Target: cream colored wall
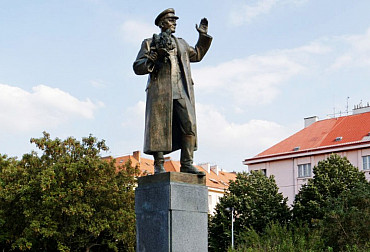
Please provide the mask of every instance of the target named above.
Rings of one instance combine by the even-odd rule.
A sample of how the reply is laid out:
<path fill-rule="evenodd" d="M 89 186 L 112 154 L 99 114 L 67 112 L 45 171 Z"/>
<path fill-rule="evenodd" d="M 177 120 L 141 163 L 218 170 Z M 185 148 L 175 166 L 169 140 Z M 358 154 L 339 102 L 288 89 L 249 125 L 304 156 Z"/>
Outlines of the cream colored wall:
<path fill-rule="evenodd" d="M 213 215 L 215 212 L 215 208 L 221 197 L 223 197 L 224 193 L 224 191 L 220 189 L 210 188 L 209 186 L 208 191 L 208 212 Z"/>
<path fill-rule="evenodd" d="M 292 204 L 295 196 L 299 191 L 302 185 L 306 184 L 309 178 L 298 178 L 298 165 L 302 164 L 311 163 L 311 172 L 313 176 L 313 167 L 317 165 L 319 161 L 321 161 L 329 157 L 331 153 L 326 154 L 322 154 L 311 156 L 303 157 L 281 160 L 272 161 L 263 163 L 247 165 L 249 171 L 266 169 L 266 176 L 274 175 L 276 183 L 279 188 L 279 192 L 280 192 L 285 196 L 283 197 L 288 197 L 288 205 Z M 346 156 L 351 163 L 365 173 L 367 180 L 370 180 L 370 170 L 364 171 L 363 170 L 362 156 L 370 155 L 370 148 L 366 148 L 368 149 L 345 151 L 336 153 L 342 156 Z"/>
<path fill-rule="evenodd" d="M 248 170 L 251 171 L 266 169 L 266 176 L 274 175 L 276 183 L 278 187 L 280 192 L 285 196 L 283 197 L 288 197 L 289 203 L 287 204 L 291 204 L 290 199 L 294 198 L 295 193 L 295 189 L 297 185 L 296 177 L 297 177 L 294 167 L 295 163 L 293 159 L 287 160 L 281 160 L 263 163 L 250 165 L 248 166 Z"/>

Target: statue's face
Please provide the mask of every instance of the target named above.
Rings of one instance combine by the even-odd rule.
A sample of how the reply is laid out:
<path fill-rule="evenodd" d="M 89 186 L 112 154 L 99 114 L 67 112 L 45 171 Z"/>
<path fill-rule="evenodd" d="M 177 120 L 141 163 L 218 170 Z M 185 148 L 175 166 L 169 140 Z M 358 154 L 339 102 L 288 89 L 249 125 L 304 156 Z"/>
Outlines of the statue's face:
<path fill-rule="evenodd" d="M 176 19 L 174 18 L 166 18 L 162 20 L 161 28 L 162 32 L 168 30 L 166 29 L 170 29 L 171 33 L 175 33 L 176 27 Z"/>

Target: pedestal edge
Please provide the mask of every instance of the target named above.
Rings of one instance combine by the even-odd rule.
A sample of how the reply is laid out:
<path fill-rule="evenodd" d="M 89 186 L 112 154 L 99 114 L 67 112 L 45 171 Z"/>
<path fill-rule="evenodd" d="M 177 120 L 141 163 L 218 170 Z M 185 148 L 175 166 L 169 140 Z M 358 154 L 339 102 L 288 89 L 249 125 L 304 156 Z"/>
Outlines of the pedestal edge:
<path fill-rule="evenodd" d="M 177 172 L 165 172 L 167 173 L 162 173 L 140 177 L 138 178 L 138 182 L 139 186 L 147 185 L 157 183 L 161 183 L 166 182 L 170 183 L 173 182 L 191 184 L 197 185 L 201 185 L 205 186 L 206 184 L 206 176 L 199 176 L 194 174 Z"/>

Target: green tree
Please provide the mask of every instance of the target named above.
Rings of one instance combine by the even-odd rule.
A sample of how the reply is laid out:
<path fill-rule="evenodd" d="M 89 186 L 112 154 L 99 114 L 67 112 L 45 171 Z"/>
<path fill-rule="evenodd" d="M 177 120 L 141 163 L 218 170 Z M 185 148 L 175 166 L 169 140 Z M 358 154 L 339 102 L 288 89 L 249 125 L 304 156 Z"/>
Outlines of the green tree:
<path fill-rule="evenodd" d="M 296 197 L 293 206 L 293 217 L 296 223 L 306 223 L 310 225 L 312 230 L 319 231 L 324 240 L 326 245 L 331 247 L 336 251 L 368 251 L 370 244 L 367 239 L 370 235 L 369 227 L 370 223 L 370 204 L 369 200 L 370 192 L 370 184 L 366 179 L 364 174 L 351 164 L 346 157 L 341 157 L 336 154 L 332 154 L 328 159 L 321 161 L 314 168 L 314 178 L 308 181 L 307 185 L 303 186 Z"/>
<path fill-rule="evenodd" d="M 362 251 L 370 251 L 370 244 L 369 240 L 370 234 L 370 183 L 359 183 L 350 190 L 345 190 L 336 198 L 331 198 L 325 210 L 325 214 L 322 221 L 320 223 L 320 229 L 322 236 L 325 240 L 327 245 L 331 247 L 336 251 L 345 251 L 349 248 L 356 248 Z"/>
<path fill-rule="evenodd" d="M 329 156 L 326 160 L 320 161 L 313 169 L 314 177 L 308 181 L 308 183 L 301 188 L 294 201 L 293 206 L 293 217 L 296 222 L 308 223 L 313 226 L 317 220 L 322 220 L 328 208 L 331 204 L 332 199 L 338 198 L 343 192 L 352 190 L 354 188 L 359 184 L 363 183 L 367 183 L 364 173 L 361 172 L 349 162 L 346 157 L 340 157 L 337 153 Z"/>
<path fill-rule="evenodd" d="M 238 173 L 235 181 L 230 182 L 229 188 L 224 197 L 221 198 L 219 203 L 216 207 L 216 212 L 214 216 L 210 217 L 209 228 L 209 235 L 210 251 L 226 251 L 231 243 L 231 214 L 229 209 L 234 209 L 235 222 L 234 227 L 236 244 L 240 234 L 247 229 L 252 228 L 258 232 L 263 232 L 270 222 L 285 223 L 290 219 L 290 212 L 287 203 L 287 198 L 284 198 L 282 194 L 278 192 L 278 188 L 273 176 L 267 177 L 260 172 L 244 173 Z"/>
<path fill-rule="evenodd" d="M 9 250 L 10 246 L 6 244 L 7 239 L 8 240 L 9 236 L 9 232 L 10 231 L 5 228 L 6 217 L 2 208 L 3 204 L 4 206 L 4 201 L 5 200 L 0 197 L 0 248 L 6 249 Z M 0 155 L 0 175 L 4 170 L 13 169 L 16 165 L 16 160 L 13 158 L 9 158 L 5 155 Z M 4 187 L 4 180 L 3 182 L 1 175 L 0 177 L 0 196 L 2 192 L 2 188 Z"/>
<path fill-rule="evenodd" d="M 24 155 L 21 160 L 11 165 L 4 165 L 0 174 L 0 209 L 4 223 L 0 223 L 7 232 L 6 242 L 14 249 L 36 251 L 90 251 L 93 247 L 93 251 L 134 251 L 135 235 L 134 192 L 136 168 L 132 168 L 130 162 L 117 171 L 114 162 L 101 159 L 100 152 L 108 150 L 104 141 L 99 141 L 91 135 L 80 142 L 71 137 L 63 141 L 57 138 L 52 140 L 47 132 L 40 139 L 30 139 L 42 152 L 41 157 L 35 152 Z M 6 161 L 3 156 L 2 163 Z"/>

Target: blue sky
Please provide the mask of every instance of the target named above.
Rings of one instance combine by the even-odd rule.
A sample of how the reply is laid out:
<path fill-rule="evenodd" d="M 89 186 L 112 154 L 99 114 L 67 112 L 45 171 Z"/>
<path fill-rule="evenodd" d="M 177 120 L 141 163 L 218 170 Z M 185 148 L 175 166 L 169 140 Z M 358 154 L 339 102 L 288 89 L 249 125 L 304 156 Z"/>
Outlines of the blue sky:
<path fill-rule="evenodd" d="M 71 136 L 80 139 L 91 134 L 100 139 L 105 139 L 111 151 L 102 155 L 121 156 L 143 148 L 145 89 L 147 76 L 135 76 L 132 67 L 142 40 L 160 31 L 154 24 L 155 18 L 163 9 L 174 7 L 179 18 L 175 36 L 183 38 L 193 46 L 198 38 L 195 26 L 205 16 L 209 21 L 209 32 L 214 38 L 211 48 L 203 61 L 192 65 L 195 87 L 199 148 L 195 155 L 195 163 L 209 162 L 229 171 L 244 169 L 243 160 L 256 154 L 303 128 L 303 118 L 315 115 L 323 120 L 335 112 L 346 111 L 347 96 L 350 110 L 357 104 L 370 101 L 369 85 L 370 81 L 370 1 L 318 0 L 190 1 L 149 1 L 87 0 L 11 1 L 1 0 L 0 5 L 0 153 L 18 157 L 37 148 L 29 143 L 30 137 L 42 137 L 42 131 L 50 132 L 52 138 L 64 138 Z M 179 152 L 171 154 L 174 160 L 179 160 Z"/>

